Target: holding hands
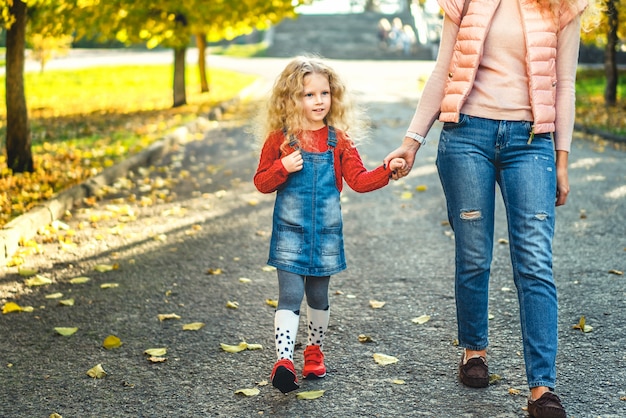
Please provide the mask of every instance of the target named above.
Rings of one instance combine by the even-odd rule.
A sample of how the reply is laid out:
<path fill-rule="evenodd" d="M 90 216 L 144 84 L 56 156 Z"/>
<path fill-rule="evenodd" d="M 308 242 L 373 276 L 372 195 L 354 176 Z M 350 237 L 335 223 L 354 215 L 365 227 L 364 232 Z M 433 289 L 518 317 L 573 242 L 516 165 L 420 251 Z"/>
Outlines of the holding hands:
<path fill-rule="evenodd" d="M 392 169 L 392 179 L 397 180 L 408 175 L 412 168 L 414 163 L 416 154 L 421 145 L 416 141 L 409 137 L 405 137 L 401 146 L 387 155 L 384 160 L 384 164 L 389 165 Z M 405 163 L 400 167 L 394 170 L 391 165 L 394 160 L 401 160 Z"/>
<path fill-rule="evenodd" d="M 397 157 L 391 159 L 388 164 L 391 171 L 391 178 L 395 180 L 405 176 L 407 174 L 400 174 L 403 173 L 408 173 L 410 169 L 405 159 Z"/>

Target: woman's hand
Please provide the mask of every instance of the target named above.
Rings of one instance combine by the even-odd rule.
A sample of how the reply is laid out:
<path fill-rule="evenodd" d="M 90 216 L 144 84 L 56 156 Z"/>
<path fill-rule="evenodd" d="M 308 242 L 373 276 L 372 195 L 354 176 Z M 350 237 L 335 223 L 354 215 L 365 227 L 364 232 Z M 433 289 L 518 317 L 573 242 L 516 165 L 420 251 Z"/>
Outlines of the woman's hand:
<path fill-rule="evenodd" d="M 569 152 L 560 150 L 556 154 L 557 185 L 557 190 L 555 206 L 560 206 L 565 204 L 570 190 L 568 175 L 568 160 Z"/>
<path fill-rule="evenodd" d="M 416 154 L 420 147 L 420 144 L 416 141 L 409 137 L 405 137 L 402 145 L 385 157 L 384 162 L 385 166 L 389 165 L 394 158 L 403 158 L 406 164 L 396 170 L 396 174 L 392 177 L 396 180 L 405 176 L 408 175 L 411 170 L 414 163 Z"/>
<path fill-rule="evenodd" d="M 282 158 L 281 161 L 288 173 L 291 173 L 302 170 L 303 166 L 303 159 L 300 150 L 297 150 L 292 153 Z"/>

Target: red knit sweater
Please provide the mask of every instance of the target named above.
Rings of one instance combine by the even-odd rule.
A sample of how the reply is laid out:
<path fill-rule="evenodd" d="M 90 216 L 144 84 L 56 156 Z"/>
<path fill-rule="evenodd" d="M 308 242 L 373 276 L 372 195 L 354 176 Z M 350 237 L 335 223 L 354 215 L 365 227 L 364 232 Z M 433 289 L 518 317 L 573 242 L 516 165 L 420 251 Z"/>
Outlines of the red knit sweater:
<path fill-rule="evenodd" d="M 355 191 L 362 193 L 372 191 L 386 186 L 389 182 L 391 171 L 382 165 L 369 172 L 364 166 L 361 158 L 354 144 L 343 131 L 336 130 L 337 138 L 337 145 L 334 152 L 334 162 L 336 185 L 340 192 L 343 187 L 343 179 L 345 179 L 349 187 Z M 291 153 L 294 149 L 290 149 L 288 153 L 284 154 L 279 150 L 284 140 L 284 134 L 279 130 L 271 133 L 265 142 L 262 150 L 258 167 L 254 179 L 254 184 L 261 193 L 272 193 L 281 187 L 286 181 L 289 175 L 282 163 L 281 158 Z M 311 132 L 313 140 L 301 148 L 307 152 L 324 152 L 328 150 L 327 140 L 328 134 L 328 126 Z"/>

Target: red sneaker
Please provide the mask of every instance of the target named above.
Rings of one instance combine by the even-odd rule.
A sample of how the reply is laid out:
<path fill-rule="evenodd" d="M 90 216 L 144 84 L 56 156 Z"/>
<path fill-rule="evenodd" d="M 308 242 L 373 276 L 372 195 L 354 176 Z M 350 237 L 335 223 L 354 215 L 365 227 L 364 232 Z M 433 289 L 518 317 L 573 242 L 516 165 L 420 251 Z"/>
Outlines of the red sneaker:
<path fill-rule="evenodd" d="M 276 362 L 273 368 L 270 378 L 273 386 L 277 388 L 284 394 L 300 388 L 297 382 L 297 378 L 294 365 L 292 361 L 288 359 L 281 359 Z"/>
<path fill-rule="evenodd" d="M 324 364 L 324 355 L 321 350 L 319 346 L 314 345 L 310 345 L 305 348 L 304 355 L 304 363 L 303 374 L 304 378 L 323 378 L 326 374 L 326 368 Z"/>

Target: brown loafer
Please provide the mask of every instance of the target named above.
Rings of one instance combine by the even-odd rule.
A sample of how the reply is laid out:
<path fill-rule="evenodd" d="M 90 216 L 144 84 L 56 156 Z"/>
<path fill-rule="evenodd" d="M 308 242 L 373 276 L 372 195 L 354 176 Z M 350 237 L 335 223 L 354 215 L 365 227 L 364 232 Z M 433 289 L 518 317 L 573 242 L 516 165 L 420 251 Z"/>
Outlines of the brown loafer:
<path fill-rule="evenodd" d="M 548 391 L 542 395 L 539 399 L 535 400 L 528 399 L 528 412 L 531 417 L 538 418 L 566 418 L 566 413 L 564 407 L 563 407 L 559 398 L 554 392 Z"/>
<path fill-rule="evenodd" d="M 469 359 L 464 363 L 464 358 L 461 359 L 459 366 L 459 380 L 466 386 L 474 388 L 484 388 L 489 386 L 489 375 L 487 363 L 485 357 L 480 356 L 478 357 L 473 357 Z"/>

